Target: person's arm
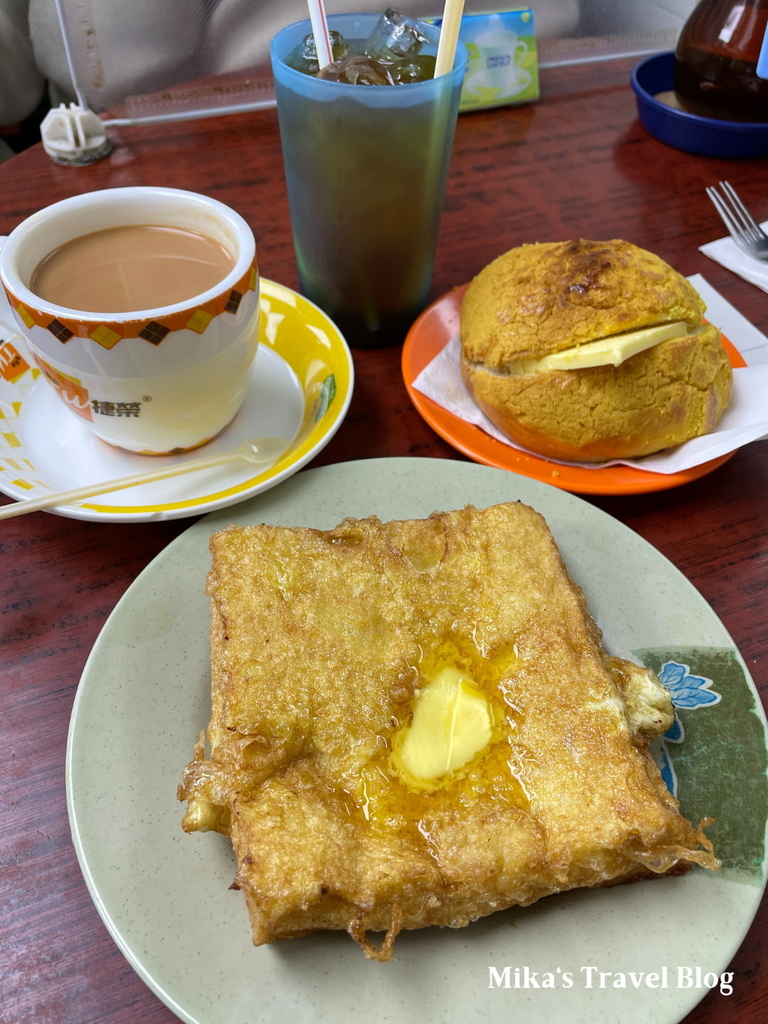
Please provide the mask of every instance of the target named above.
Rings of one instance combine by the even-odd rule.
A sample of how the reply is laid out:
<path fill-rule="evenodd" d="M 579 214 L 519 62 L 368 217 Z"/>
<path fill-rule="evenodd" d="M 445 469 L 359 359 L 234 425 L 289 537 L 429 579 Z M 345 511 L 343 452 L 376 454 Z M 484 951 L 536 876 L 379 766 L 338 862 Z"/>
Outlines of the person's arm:
<path fill-rule="evenodd" d="M 44 92 L 45 80 L 35 62 L 28 28 L 28 0 L 0 0 L 0 126 L 12 126 L 21 122 L 33 112 L 40 102 Z"/>

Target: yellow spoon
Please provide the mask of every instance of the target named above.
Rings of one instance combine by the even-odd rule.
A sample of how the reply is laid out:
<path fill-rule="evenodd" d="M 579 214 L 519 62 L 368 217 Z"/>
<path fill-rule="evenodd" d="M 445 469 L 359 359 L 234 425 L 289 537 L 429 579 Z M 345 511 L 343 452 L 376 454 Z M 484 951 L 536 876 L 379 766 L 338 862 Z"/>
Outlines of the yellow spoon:
<path fill-rule="evenodd" d="M 10 518 L 42 509 L 79 502 L 91 497 L 165 479 L 187 473 L 241 460 L 258 464 L 273 463 L 284 453 L 290 443 L 284 439 L 273 437 L 248 439 L 234 450 L 167 466 L 160 469 L 113 480 L 95 483 L 64 492 L 54 493 L 0 507 L 0 519 Z"/>

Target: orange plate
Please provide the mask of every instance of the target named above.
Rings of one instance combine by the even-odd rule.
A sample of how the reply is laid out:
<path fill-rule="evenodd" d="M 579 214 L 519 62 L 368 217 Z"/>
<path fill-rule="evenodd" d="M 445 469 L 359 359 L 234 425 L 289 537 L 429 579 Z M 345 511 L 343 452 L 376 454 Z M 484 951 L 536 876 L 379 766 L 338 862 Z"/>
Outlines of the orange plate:
<path fill-rule="evenodd" d="M 402 354 L 402 371 L 407 391 L 416 408 L 429 425 L 456 449 L 479 463 L 512 471 L 575 493 L 594 494 L 628 494 L 649 492 L 673 488 L 697 479 L 713 471 L 733 456 L 732 452 L 679 473 L 661 474 L 623 465 L 592 468 L 554 462 L 510 446 L 493 438 L 481 429 L 458 418 L 412 387 L 413 381 L 458 330 L 461 300 L 468 284 L 453 290 L 431 304 L 415 321 L 406 338 Z M 739 367 L 746 365 L 740 353 L 728 340 L 724 341 L 732 366 Z"/>

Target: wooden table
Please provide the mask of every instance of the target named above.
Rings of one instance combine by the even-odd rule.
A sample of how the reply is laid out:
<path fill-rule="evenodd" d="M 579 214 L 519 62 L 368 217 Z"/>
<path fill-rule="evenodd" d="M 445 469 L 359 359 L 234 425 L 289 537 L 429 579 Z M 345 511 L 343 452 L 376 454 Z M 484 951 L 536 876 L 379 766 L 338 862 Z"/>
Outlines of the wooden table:
<path fill-rule="evenodd" d="M 0 1021 L 10 1024 L 167 1024 L 176 1019 L 134 973 L 107 933 L 85 888 L 70 838 L 64 791 L 65 742 L 72 702 L 86 657 L 110 611 L 141 569 L 189 524 L 189 520 L 129 525 L 80 522 L 39 512 L 0 526 L 2 620 L 0 674 Z M 703 187 L 727 176 L 761 217 L 768 217 L 765 161 L 725 161 L 687 155 L 651 139 L 639 125 L 628 81 L 630 62 L 615 62 L 545 71 L 542 100 L 534 105 L 460 116 L 433 286 L 434 298 L 468 279 L 499 253 L 525 241 L 623 237 L 660 254 L 685 274 L 699 272 L 757 326 L 768 332 L 768 297 L 698 253 L 698 246 L 723 233 Z M 266 111 L 215 119 L 119 131 L 111 156 L 88 168 L 56 167 L 37 146 L 0 166 L 0 231 L 7 232 L 32 211 L 69 195 L 106 187 L 153 183 L 207 192 L 238 208 L 256 231 L 263 276 L 296 287 L 276 114 Z M 646 495 L 589 499 L 639 533 L 670 559 L 705 596 L 731 633 L 764 696 L 768 695 L 768 445 L 760 441 L 739 452 L 712 475 L 678 489 Z M 345 424 L 314 465 L 381 456 L 461 457 L 423 422 L 408 400 L 399 369 L 400 350 L 355 351 L 357 389 Z M 733 962 L 735 992 L 729 999 L 713 990 L 687 1018 L 688 1024 L 757 1024 L 768 1019 L 768 968 L 762 963 L 768 934 L 766 901 Z"/>

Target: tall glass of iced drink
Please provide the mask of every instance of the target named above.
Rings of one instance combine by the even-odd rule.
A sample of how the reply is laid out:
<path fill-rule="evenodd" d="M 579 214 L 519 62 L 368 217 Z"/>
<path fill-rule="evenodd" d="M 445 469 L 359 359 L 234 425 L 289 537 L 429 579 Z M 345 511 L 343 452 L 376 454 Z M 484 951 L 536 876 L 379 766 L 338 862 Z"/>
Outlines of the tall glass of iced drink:
<path fill-rule="evenodd" d="M 466 61 L 466 49 L 459 43 L 452 72 L 434 78 L 397 84 L 357 84 L 315 76 L 294 68 L 296 51 L 311 32 L 309 20 L 284 29 L 272 40 L 271 53 L 295 252 L 301 291 L 334 319 L 353 347 L 379 347 L 401 343 L 412 321 L 427 304 L 445 188 Z M 328 18 L 331 33 L 340 33 L 344 48 L 358 53 L 380 19 L 375 15 L 335 15 Z M 416 63 L 427 63 L 436 50 L 435 39 L 425 42 Z"/>

